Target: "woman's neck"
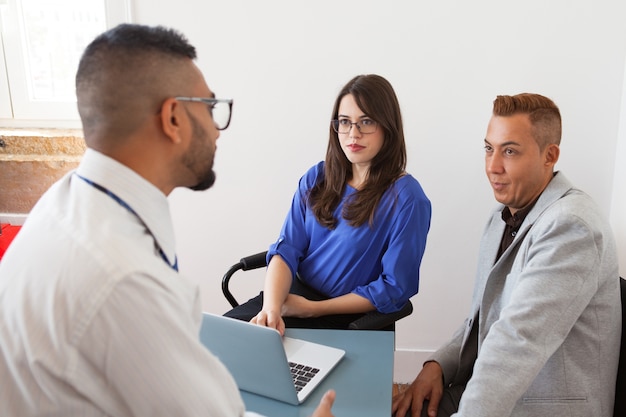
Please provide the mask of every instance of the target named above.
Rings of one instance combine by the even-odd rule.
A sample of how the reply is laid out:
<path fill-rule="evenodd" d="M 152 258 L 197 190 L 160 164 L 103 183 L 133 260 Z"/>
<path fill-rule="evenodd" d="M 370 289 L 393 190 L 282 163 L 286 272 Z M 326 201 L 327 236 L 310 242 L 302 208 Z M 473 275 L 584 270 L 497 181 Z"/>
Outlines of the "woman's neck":
<path fill-rule="evenodd" d="M 360 189 L 366 181 L 368 176 L 369 170 L 369 166 L 366 167 L 353 164 L 352 171 L 352 178 L 348 182 L 349 185 L 356 189 Z"/>

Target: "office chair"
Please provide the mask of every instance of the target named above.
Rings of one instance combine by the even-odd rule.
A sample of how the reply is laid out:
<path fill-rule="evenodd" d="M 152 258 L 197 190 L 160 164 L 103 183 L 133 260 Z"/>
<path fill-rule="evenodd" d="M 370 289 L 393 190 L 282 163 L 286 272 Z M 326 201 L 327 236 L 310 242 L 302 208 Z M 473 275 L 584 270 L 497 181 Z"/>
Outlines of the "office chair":
<path fill-rule="evenodd" d="M 412 302 L 408 300 L 401 310 L 391 313 L 381 313 L 377 311 L 368 312 L 356 320 L 350 323 L 348 328 L 352 330 L 395 330 L 395 322 L 411 314 L 413 310 Z M 234 273 L 240 270 L 245 271 L 261 268 L 267 266 L 266 257 L 267 252 L 266 251 L 242 258 L 239 262 L 235 264 L 227 271 L 222 280 L 222 291 L 225 297 L 233 308 L 238 306 L 239 304 L 229 289 L 230 280 Z"/>
<path fill-rule="evenodd" d="M 620 351 L 620 357 L 618 367 L 618 372 L 616 384 L 615 399 L 614 411 L 613 416 L 616 417 L 622 417 L 626 416 L 626 281 L 624 278 L 620 278 L 621 299 L 622 307 L 622 329 Z"/>

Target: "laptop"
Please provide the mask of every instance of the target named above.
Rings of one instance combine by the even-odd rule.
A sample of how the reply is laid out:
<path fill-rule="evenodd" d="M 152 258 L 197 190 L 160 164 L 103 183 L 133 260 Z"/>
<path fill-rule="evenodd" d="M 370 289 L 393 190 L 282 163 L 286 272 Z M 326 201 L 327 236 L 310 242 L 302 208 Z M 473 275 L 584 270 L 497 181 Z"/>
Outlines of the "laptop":
<path fill-rule="evenodd" d="M 203 313 L 203 320 L 200 332 L 200 340 L 214 355 L 218 357 L 231 373 L 238 386 L 242 390 L 295 405 L 302 403 L 319 384 L 335 367 L 345 354 L 344 350 L 307 341 L 288 337 L 281 337 L 277 330 L 243 321 L 209 313 Z"/>

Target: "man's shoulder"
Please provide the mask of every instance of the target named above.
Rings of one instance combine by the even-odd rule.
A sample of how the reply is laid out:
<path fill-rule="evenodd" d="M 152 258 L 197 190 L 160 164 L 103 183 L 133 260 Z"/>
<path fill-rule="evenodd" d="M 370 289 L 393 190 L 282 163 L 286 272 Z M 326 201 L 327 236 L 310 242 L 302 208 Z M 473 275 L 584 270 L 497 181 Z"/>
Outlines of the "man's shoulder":
<path fill-rule="evenodd" d="M 553 215 L 564 215 L 568 213 L 575 215 L 581 214 L 586 215 L 592 214 L 597 216 L 600 211 L 596 203 L 587 193 L 573 185 L 563 173 L 557 172 L 538 200 L 535 206 L 529 215 L 530 219 Z"/>
<path fill-rule="evenodd" d="M 590 215 L 602 217 L 600 208 L 591 196 L 584 191 L 568 183 L 555 190 L 551 196 L 544 201 L 540 208 L 544 214 L 559 213 L 562 215 L 569 213 L 579 216 L 590 216 Z"/>

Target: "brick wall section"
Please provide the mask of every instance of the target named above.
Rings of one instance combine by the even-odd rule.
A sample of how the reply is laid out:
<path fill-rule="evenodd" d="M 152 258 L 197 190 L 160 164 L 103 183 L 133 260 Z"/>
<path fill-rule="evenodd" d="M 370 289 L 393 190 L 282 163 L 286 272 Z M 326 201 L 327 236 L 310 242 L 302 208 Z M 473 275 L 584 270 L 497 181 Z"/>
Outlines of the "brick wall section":
<path fill-rule="evenodd" d="M 0 130 L 0 213 L 28 214 L 36 202 L 47 189 L 67 172 L 77 167 L 86 149 L 81 130 L 49 130 L 45 132 L 19 129 L 5 130 Z"/>

